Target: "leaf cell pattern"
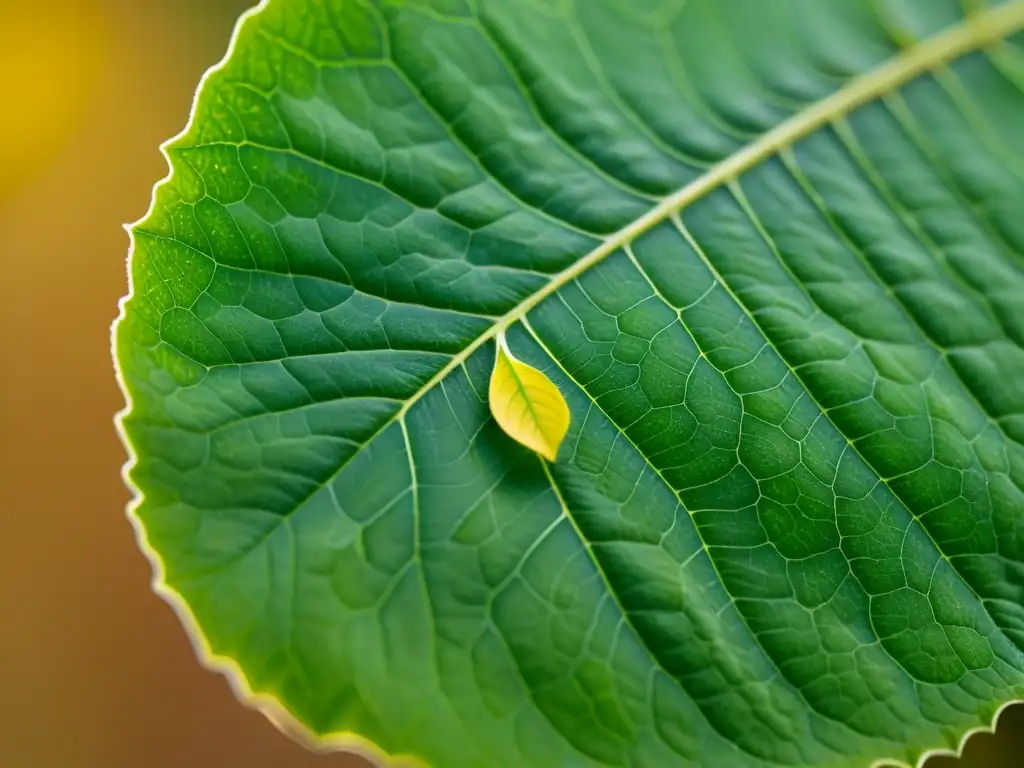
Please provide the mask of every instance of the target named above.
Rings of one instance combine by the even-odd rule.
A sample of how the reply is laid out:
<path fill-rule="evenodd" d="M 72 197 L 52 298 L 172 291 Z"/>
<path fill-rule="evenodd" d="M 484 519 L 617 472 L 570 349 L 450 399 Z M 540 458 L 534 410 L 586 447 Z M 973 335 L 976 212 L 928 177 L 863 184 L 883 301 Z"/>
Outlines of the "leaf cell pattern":
<path fill-rule="evenodd" d="M 133 228 L 132 291 L 116 329 L 116 350 L 130 404 L 122 425 L 136 456 L 129 476 L 142 495 L 135 515 L 169 588 L 186 602 L 213 654 L 235 660 L 252 689 L 274 695 L 314 734 L 350 731 L 436 766 L 864 765 L 881 758 L 913 761 L 928 748 L 949 747 L 1024 691 L 1024 106 L 1024 18 L 1021 3 L 959 4 L 946 0 L 270 0 L 240 25 L 230 57 L 203 82 L 189 129 L 167 147 L 174 176 L 158 187 L 151 214 Z M 963 51 L 836 113 L 628 238 L 614 238 L 668 197 L 907 51 L 994 25 Z M 497 327 L 505 324 L 514 354 L 555 381 L 574 415 L 557 462 L 548 465 L 506 436 L 490 417 L 486 396 Z M 615 248 L 569 278 L 575 265 L 611 239 Z"/>

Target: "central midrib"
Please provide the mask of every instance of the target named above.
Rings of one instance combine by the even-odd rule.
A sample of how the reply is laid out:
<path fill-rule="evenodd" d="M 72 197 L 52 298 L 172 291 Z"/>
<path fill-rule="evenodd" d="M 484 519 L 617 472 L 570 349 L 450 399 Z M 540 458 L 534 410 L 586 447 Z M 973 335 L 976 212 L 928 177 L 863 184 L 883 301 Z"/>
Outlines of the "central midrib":
<path fill-rule="evenodd" d="M 930 69 L 1005 37 L 1024 27 L 1024 0 L 1012 0 L 1005 4 L 977 14 L 910 48 L 873 70 L 852 80 L 842 87 L 764 134 L 758 139 L 664 199 L 642 216 L 611 235 L 593 250 L 565 269 L 557 273 L 541 288 L 520 302 L 456 355 L 403 403 L 395 415 L 379 428 L 381 432 L 393 421 L 403 418 L 410 408 L 486 343 L 518 321 L 544 300 L 625 245 L 689 205 L 803 137 Z"/>

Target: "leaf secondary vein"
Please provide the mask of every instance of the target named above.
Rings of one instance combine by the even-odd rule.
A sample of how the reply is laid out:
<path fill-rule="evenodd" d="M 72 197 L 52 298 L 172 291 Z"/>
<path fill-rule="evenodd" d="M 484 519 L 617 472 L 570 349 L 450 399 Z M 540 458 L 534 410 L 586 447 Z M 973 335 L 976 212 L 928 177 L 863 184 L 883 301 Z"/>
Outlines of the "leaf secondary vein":
<path fill-rule="evenodd" d="M 670 669 L 635 624 L 631 612 L 627 611 L 593 549 L 593 543 L 585 536 L 556 483 L 550 467 L 542 461 L 546 474 L 554 492 L 582 545 L 586 549 L 608 592 L 641 646 L 646 650 L 652 660 L 691 700 L 717 734 L 727 738 L 706 714 L 697 697 L 685 687 L 681 678 Z M 759 635 L 750 625 L 748 618 L 741 613 L 734 597 L 728 590 L 702 531 L 694 522 L 694 529 L 701 546 L 685 561 L 704 553 L 737 616 L 766 660 L 770 663 L 786 686 L 805 702 L 810 710 L 858 736 L 865 735 L 822 710 L 797 686 L 787 678 L 780 664 L 771 654 Z M 582 392 L 591 400 L 592 406 L 617 428 L 621 429 L 612 417 L 574 376 L 561 363 L 528 320 L 522 322 L 526 330 L 557 368 Z M 627 433 L 622 431 L 623 438 L 670 493 L 684 512 L 687 508 L 678 490 L 667 479 L 664 473 Z M 628 247 L 626 252 L 631 262 L 661 300 L 668 306 L 672 306 L 662 295 Z M 703 357 L 705 350 L 699 349 Z"/>

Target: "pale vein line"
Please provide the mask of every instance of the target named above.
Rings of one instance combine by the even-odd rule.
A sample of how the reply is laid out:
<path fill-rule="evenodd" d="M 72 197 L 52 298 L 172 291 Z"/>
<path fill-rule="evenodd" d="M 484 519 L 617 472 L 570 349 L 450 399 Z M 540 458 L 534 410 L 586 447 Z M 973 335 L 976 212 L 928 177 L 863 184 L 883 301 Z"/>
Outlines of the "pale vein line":
<path fill-rule="evenodd" d="M 651 661 L 653 669 L 661 669 L 686 697 L 693 701 L 696 709 L 711 728 L 714 734 L 741 753 L 756 758 L 757 756 L 746 748 L 732 741 L 716 727 L 692 693 L 684 687 L 678 677 L 668 671 L 662 661 L 657 657 L 644 639 L 622 602 L 620 597 L 609 581 L 606 573 L 594 551 L 592 542 L 583 534 L 551 470 L 551 464 L 538 455 L 537 457 L 552 491 L 562 510 L 562 514 L 556 522 L 560 523 L 563 519 L 568 522 L 604 586 L 604 593 L 612 600 L 618 611 L 622 625 L 628 627 L 639 646 L 644 650 Z M 531 336 L 543 347 L 543 341 L 530 329 Z M 552 361 L 557 362 L 556 358 L 551 357 Z M 548 530 L 553 530 L 554 524 Z"/>
<path fill-rule="evenodd" d="M 412 443 L 406 419 L 400 419 L 399 422 L 403 436 L 404 448 L 407 455 L 410 478 L 410 487 L 413 512 L 413 536 L 414 540 L 413 559 L 419 561 L 417 569 L 419 573 L 418 582 L 421 588 L 421 593 L 428 622 L 432 628 L 428 635 L 431 646 L 431 659 L 434 664 L 439 664 L 435 639 L 437 637 L 435 613 L 426 576 L 426 568 L 423 558 L 422 533 L 422 511 L 420 499 L 418 474 L 412 448 Z"/>
<path fill-rule="evenodd" d="M 917 148 L 924 160 L 930 163 L 930 170 L 951 196 L 959 202 L 973 228 L 982 232 L 1009 257 L 1010 268 L 1014 268 L 1023 263 L 1024 253 L 993 226 L 987 209 L 988 201 L 992 196 L 984 191 L 985 202 L 980 205 L 972 201 L 964 190 L 962 182 L 958 181 L 948 161 L 929 136 L 919 119 L 915 117 L 901 94 L 885 94 L 880 100 L 911 144 Z"/>
<path fill-rule="evenodd" d="M 961 372 L 950 360 L 950 351 L 933 338 L 922 321 L 914 315 L 907 303 L 899 294 L 900 285 L 893 285 L 886 280 L 875 263 L 848 236 L 846 226 L 839 223 L 828 209 L 821 195 L 800 167 L 792 152 L 784 151 L 780 154 L 784 164 L 822 218 L 831 225 L 839 240 L 856 261 L 883 291 L 925 342 L 946 362 L 967 398 L 973 403 L 983 417 L 1007 440 L 1015 442 L 989 411 Z M 970 294 L 986 301 L 985 297 L 967 283 L 949 262 L 946 255 L 914 217 L 895 196 L 861 148 L 849 128 L 841 124 L 836 126 L 837 134 L 847 145 L 847 150 L 863 168 L 865 174 L 894 210 L 902 213 L 899 218 L 904 229 L 909 232 L 930 252 L 936 262 L 947 267 L 949 279 Z M 760 223 L 754 222 L 759 233 L 785 270 L 798 286 L 803 284 L 782 257 L 781 251 Z M 981 310 L 1004 332 L 1000 340 L 1014 343 L 1006 334 L 1003 324 L 989 304 Z M 753 209 L 749 202 L 741 202 L 751 219 L 755 220 Z M 817 300 L 804 290 L 811 303 L 821 309 Z"/>
<path fill-rule="evenodd" d="M 890 495 L 909 515 L 911 523 L 916 523 L 928 538 L 941 559 L 946 561 L 952 571 L 972 593 L 986 612 L 985 600 L 952 563 L 950 559 L 921 518 L 929 513 L 916 514 L 891 487 L 892 478 L 884 478 L 876 471 L 879 477 L 879 483 L 884 486 Z M 850 449 L 863 464 L 874 471 L 874 466 L 864 455 L 853 440 L 829 419 L 826 410 L 800 377 L 796 369 L 778 350 L 759 323 L 755 319 L 754 324 L 778 357 L 794 374 L 804 387 L 804 391 L 814 405 L 829 421 L 846 444 L 843 450 Z M 682 221 L 677 216 L 674 223 L 704 265 L 742 311 L 749 313 L 747 306 L 726 282 Z M 806 294 L 806 289 L 789 268 L 779 254 L 773 241 L 765 230 L 737 184 L 733 194 L 783 268 Z M 872 620 L 871 628 L 883 651 L 913 680 L 920 682 L 885 646 L 881 635 L 875 628 Z M 872 599 L 888 593 L 870 594 L 865 587 L 864 592 Z M 995 625 L 1005 635 L 1002 625 L 989 614 Z M 944 626 L 936 618 L 936 625 Z M 1015 646 L 1014 641 L 1006 635 Z"/>

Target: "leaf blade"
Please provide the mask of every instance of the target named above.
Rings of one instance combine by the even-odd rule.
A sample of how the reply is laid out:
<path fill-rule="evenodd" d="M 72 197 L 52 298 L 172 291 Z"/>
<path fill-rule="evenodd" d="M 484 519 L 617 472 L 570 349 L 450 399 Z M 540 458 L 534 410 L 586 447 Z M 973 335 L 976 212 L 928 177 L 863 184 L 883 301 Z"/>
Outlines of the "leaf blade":
<path fill-rule="evenodd" d="M 561 765 L 567 760 L 618 763 L 656 754 L 655 763 L 791 764 L 795 760 L 856 763 L 878 755 L 920 754 L 922 746 L 987 721 L 993 704 L 1019 695 L 1019 651 L 1013 646 L 1015 613 L 1006 602 L 992 601 L 1004 586 L 987 575 L 1002 567 L 985 539 L 963 546 L 956 536 L 970 517 L 938 464 L 892 471 L 898 456 L 915 457 L 922 420 L 867 437 L 857 430 L 879 414 L 864 409 L 853 419 L 853 382 L 880 377 L 915 380 L 936 320 L 883 268 L 874 280 L 904 303 L 918 332 L 888 305 L 873 304 L 907 342 L 895 355 L 871 335 L 878 329 L 846 310 L 830 325 L 822 319 L 836 306 L 818 274 L 805 271 L 814 262 L 782 226 L 773 198 L 784 199 L 799 215 L 788 218 L 812 232 L 816 220 L 800 200 L 781 194 L 771 149 L 736 170 L 750 205 L 737 208 L 717 189 L 728 173 L 683 203 L 691 247 L 706 254 L 679 252 L 680 233 L 667 230 L 661 218 L 634 219 L 595 249 L 568 238 L 582 226 L 599 226 L 591 210 L 582 219 L 563 198 L 529 225 L 566 223 L 566 230 L 545 229 L 534 243 L 560 242 L 562 256 L 537 249 L 544 268 L 502 285 L 485 281 L 445 295 L 460 280 L 430 282 L 422 296 L 394 276 L 375 282 L 374 268 L 401 263 L 386 249 L 364 253 L 349 249 L 366 237 L 337 228 L 351 223 L 351 205 L 375 192 L 340 187 L 346 205 L 310 215 L 322 204 L 317 196 L 296 193 L 294 177 L 313 191 L 347 172 L 337 152 L 325 163 L 321 149 L 295 132 L 293 104 L 272 104 L 300 146 L 297 154 L 318 161 L 269 175 L 263 154 L 240 151 L 244 163 L 226 176 L 274 191 L 285 213 L 253 195 L 242 200 L 211 169 L 233 167 L 230 154 L 190 153 L 189 143 L 216 146 L 194 136 L 173 157 L 179 170 L 176 189 L 166 190 L 154 216 L 137 234 L 156 238 L 136 255 L 137 284 L 147 289 L 118 329 L 126 331 L 119 349 L 137 409 L 125 422 L 141 457 L 132 479 L 148 490 L 140 522 L 169 564 L 169 582 L 196 607 L 199 622 L 220 652 L 236 657 L 257 690 L 271 691 L 318 734 L 348 729 L 353 725 L 390 751 L 414 751 L 438 764 L 486 763 Z M 588 414 L 564 463 L 548 468 L 548 478 L 520 467 L 489 431 L 486 403 L 487 372 L 494 370 L 486 342 L 502 332 L 517 333 L 527 313 L 547 356 L 515 342 L 525 359 L 556 381 L 578 412 Z M 359 311 L 331 314 L 343 303 L 340 293 L 327 301 L 321 287 L 297 289 L 305 308 L 297 316 L 274 307 L 289 305 L 290 288 L 278 287 L 268 294 L 250 287 L 239 312 L 249 312 L 243 324 L 211 309 L 210 297 L 226 307 L 239 287 L 224 278 L 228 267 L 244 266 L 245 248 L 223 236 L 212 250 L 203 238 L 228 221 L 202 201 L 202 183 L 252 241 L 252 213 L 273 224 L 285 257 L 256 267 L 292 278 L 296 254 L 317 280 L 353 287 Z M 959 430 L 978 417 L 962 391 L 985 386 L 977 366 L 991 366 L 1011 374 L 1018 367 L 1007 348 L 958 350 L 921 389 L 940 418 L 929 418 L 935 445 L 962 462 L 963 450 L 941 423 L 957 424 Z M 452 147 L 476 156 L 476 167 L 496 177 L 523 212 L 543 205 L 544 196 L 482 152 L 473 132 L 458 128 L 458 106 L 424 80 L 411 54 L 424 55 L 407 36 L 395 59 L 414 101 L 428 102 L 434 118 L 456 135 Z M 461 335 L 449 320 L 436 327 L 463 348 L 449 358 L 360 355 L 368 345 L 375 354 L 394 344 L 426 346 L 406 330 L 422 320 L 389 308 L 367 306 L 367 295 L 397 306 L 427 298 L 431 308 L 453 307 L 501 319 L 481 335 Z M 510 47 L 524 6 L 484 4 L 482 22 L 463 15 L 453 3 L 445 18 L 419 4 L 358 6 L 389 28 L 415 29 L 426 16 L 444 27 L 432 27 L 433 42 L 448 34 L 470 51 L 465 35 L 475 23 L 504 24 L 490 29 L 489 45 Z M 984 436 L 985 474 L 1001 495 L 993 502 L 996 523 L 978 530 L 1004 530 L 1016 509 L 1013 391 L 986 392 L 977 405 L 999 415 Z M 841 185 L 858 177 L 846 172 L 834 188 L 817 158 L 829 151 L 828 130 L 806 136 L 793 151 L 838 224 L 815 234 L 831 260 L 831 239 L 845 225 L 849 243 L 864 250 L 870 262 L 886 265 L 850 224 L 850 204 Z M 843 664 L 847 652 L 831 643 L 866 622 L 880 629 L 855 637 L 871 649 L 856 654 L 869 661 L 872 685 L 888 686 L 895 715 L 873 712 L 856 685 L 857 674 L 836 675 L 839 694 L 825 690 L 813 665 Z M 591 617 L 599 648 L 614 648 L 616 656 L 582 658 L 573 681 L 550 676 L 566 665 L 544 640 L 544 632 L 590 636 L 582 617 Z M 869 351 L 849 364 L 849 380 L 822 349 L 793 341 L 802 337 L 786 312 L 800 309 L 831 344 L 853 335 Z M 255 598 L 266 599 L 273 626 L 295 626 L 295 635 L 270 635 L 294 660 L 267 670 L 268 651 L 239 639 L 237 627 L 245 622 L 266 628 Z M 379 625 L 379 644 L 364 641 L 358 662 L 338 649 L 332 637 L 309 642 L 318 626 L 349 627 L 365 616 Z M 922 241 L 936 230 L 923 205 L 894 170 L 912 168 L 912 152 L 879 164 L 881 173 L 868 176 L 896 188 L 895 200 L 912 202 Z M 166 333 L 151 317 L 180 320 L 166 308 L 193 307 L 223 348 L 211 341 L 175 348 L 181 327 L 168 321 Z M 589 585 L 595 574 L 578 566 L 582 549 L 594 551 L 593 568 L 608 576 L 610 596 L 583 590 L 570 597 L 551 582 L 551 575 L 565 562 L 566 584 Z M 788 381 L 781 390 L 797 421 L 788 420 L 749 382 L 788 367 Z M 811 469 L 792 463 L 793 448 L 780 434 L 744 417 L 739 434 L 729 417 L 769 416 L 797 434 Z M 789 491 L 772 473 L 782 471 L 786 482 L 795 482 L 802 495 L 827 495 L 833 519 L 806 524 L 822 515 L 821 507 L 796 505 L 800 516 L 787 509 Z M 348 54 L 317 49 L 328 39 L 279 41 L 313 62 L 340 69 Z M 474 680 L 436 669 L 449 643 L 471 650 Z M 346 349 L 305 323 L 316 342 L 306 346 L 282 317 L 323 317 Z M 978 255 L 1008 231 L 1008 258 L 1016 258 L 1012 231 L 997 215 L 988 238 L 973 250 L 970 273 L 994 267 Z M 671 706 L 632 707 L 623 693 L 638 681 L 657 679 L 655 699 Z M 348 384 L 375 369 L 382 403 L 361 405 Z M 905 91 L 914 115 L 934 114 L 936 99 L 916 78 Z M 593 209 L 629 222 L 629 206 L 598 184 Z M 523 745 L 506 727 L 509 712 L 529 712 L 535 745 Z M 478 617 L 482 592 L 495 607 L 494 625 L 473 634 L 466 617 Z M 888 597 L 886 563 L 899 563 L 912 587 Z M 521 244 L 514 236 L 499 251 L 498 267 L 522 267 Z M 766 269 L 778 297 L 760 294 L 749 282 L 750 267 Z M 690 669 L 705 669 L 730 681 L 714 693 L 691 678 Z M 548 120 L 547 130 L 577 135 L 552 118 L 540 88 L 533 117 Z M 838 263 L 857 297 L 877 298 L 845 260 Z M 858 134 L 876 136 L 874 110 L 862 108 L 852 118 Z M 286 2 L 269 3 L 265 31 L 278 36 Z M 943 127 L 956 126 L 955 114 L 932 120 L 930 138 L 945 151 Z M 692 425 L 674 398 L 683 398 L 698 424 L 694 440 L 707 442 L 710 452 L 684 440 Z M 199 442 L 187 430 L 212 442 L 216 473 L 203 467 Z M 897 476 L 891 496 L 872 494 L 863 483 Z M 943 150 L 929 166 L 962 184 L 963 167 L 945 168 Z M 324 595 L 317 575 L 330 555 L 334 596 Z M 252 434 L 220 431 L 237 408 Z M 717 462 L 731 453 L 747 474 L 721 475 Z M 911 547 L 892 557 L 891 529 L 902 528 Z M 854 223 L 879 222 L 878 211 L 862 204 L 852 217 Z M 829 450 L 852 442 L 862 451 L 863 464 Z M 937 6 L 906 6 L 936 29 Z M 921 579 L 930 566 L 937 586 L 925 605 L 913 590 L 931 590 Z M 422 226 L 436 235 L 438 224 L 393 225 L 399 241 Z M 863 402 L 908 405 L 886 388 Z M 678 386 L 689 365 L 696 365 L 688 381 L 702 393 L 696 401 Z M 472 271 L 495 260 L 484 248 L 467 257 Z M 344 270 L 316 258 L 318 235 Z M 623 305 L 614 295 L 641 285 L 648 294 Z M 960 153 L 984 161 L 983 141 L 960 146 Z M 513 141 L 496 154 L 538 159 Z M 212 563 L 226 571 L 200 585 L 193 579 Z M 558 629 L 549 620 L 537 597 L 559 606 Z M 992 189 L 991 177 L 971 177 L 971 194 Z M 696 357 L 687 356 L 677 325 L 700 347 Z M 183 476 L 199 477 L 185 485 L 199 495 L 168 502 L 182 488 Z M 826 655 L 806 653 L 797 665 L 793 648 L 820 645 Z M 819 473 L 838 490 L 822 490 L 802 473 Z M 303 665 L 320 665 L 320 687 L 310 685 Z M 399 476 L 392 465 L 396 450 L 408 459 L 409 471 Z M 905 258 L 919 246 L 903 238 L 892 251 Z M 1003 315 L 1013 301 L 981 291 Z M 275 331 L 286 346 L 283 359 L 278 349 L 261 347 Z M 389 686 L 397 671 L 419 695 Z M 238 466 L 256 466 L 255 482 L 239 480 Z M 261 540 L 269 511 L 284 520 Z M 1003 679 L 991 694 L 977 694 L 994 673 Z M 611 163 L 616 155 L 581 152 L 590 162 Z M 251 248 L 251 257 L 267 259 L 269 240 Z M 584 727 L 566 717 L 568 712 L 592 712 Z M 382 317 L 382 338 L 360 317 Z M 818 629 L 802 623 L 802 611 L 814 608 Z M 330 704 L 340 698 L 354 702 L 343 716 Z M 301 230 L 307 220 L 326 222 L 320 233 Z M 222 525 L 227 536 L 188 532 Z M 604 50 L 591 52 L 589 65 L 604 66 Z M 717 285 L 731 289 L 733 304 L 721 302 Z M 842 530 L 837 549 L 829 526 L 855 524 Z M 532 594 L 508 563 L 520 562 Z M 945 712 L 938 701 L 958 700 L 959 712 Z M 616 4 L 595 4 L 585 10 L 597 16 Z M 203 121 L 203 132 L 215 131 L 222 116 Z M 607 626 L 630 629 L 611 643 Z M 878 517 L 880 533 L 865 532 L 860 527 Z M 459 61 L 456 49 L 441 47 L 449 64 Z M 416 241 L 410 251 L 429 250 L 430 237 Z M 798 398 L 817 400 L 818 412 L 807 411 Z M 196 253 L 216 264 L 216 274 L 197 262 Z M 977 306 L 969 293 L 966 314 L 974 322 Z M 624 484 L 624 467 L 638 478 L 634 488 Z M 216 543 L 239 550 L 225 561 Z M 768 340 L 778 355 L 754 354 Z M 506 56 L 503 67 L 522 67 L 523 59 Z M 752 506 L 748 500 L 752 477 L 760 495 Z M 410 202 L 436 204 L 400 188 Z M 445 212 L 465 215 L 465 198 Z M 380 490 L 416 488 L 385 499 Z M 837 700 L 857 703 L 852 712 L 835 707 Z M 999 283 L 1015 286 L 1014 275 L 1000 273 Z M 633 497 L 657 501 L 652 506 L 631 505 Z M 330 106 L 358 121 L 358 110 Z M 614 87 L 633 85 L 613 71 Z M 421 134 L 437 145 L 445 132 Z M 957 613 L 968 605 L 980 623 Z M 260 468 L 255 446 L 271 458 Z M 620 23 L 615 39 L 635 33 Z M 849 608 L 873 597 L 873 609 Z M 531 88 L 534 77 L 521 77 L 517 87 Z M 295 566 L 296 581 L 277 576 Z M 1020 9 L 988 11 L 1007 18 Z M 773 612 L 792 626 L 772 625 Z M 447 231 L 447 244 L 459 247 L 458 237 Z M 930 611 L 936 620 L 913 628 Z M 291 554 L 281 548 L 296 532 Z M 799 627 L 785 644 L 779 634 Z M 417 355 L 451 351 L 417 348 Z M 362 81 L 364 88 L 395 80 Z M 357 536 L 370 547 L 350 546 Z"/>
<path fill-rule="evenodd" d="M 496 421 L 509 436 L 552 462 L 556 460 L 559 448 L 569 428 L 570 414 L 564 398 L 555 385 L 544 374 L 514 357 L 508 348 L 504 335 L 499 335 L 494 367 L 489 386 L 489 404 Z"/>

